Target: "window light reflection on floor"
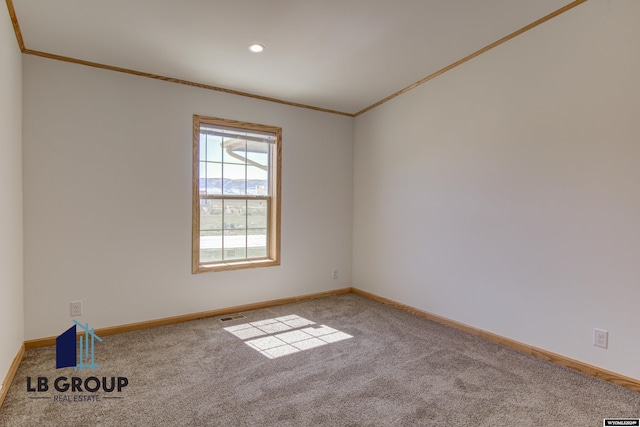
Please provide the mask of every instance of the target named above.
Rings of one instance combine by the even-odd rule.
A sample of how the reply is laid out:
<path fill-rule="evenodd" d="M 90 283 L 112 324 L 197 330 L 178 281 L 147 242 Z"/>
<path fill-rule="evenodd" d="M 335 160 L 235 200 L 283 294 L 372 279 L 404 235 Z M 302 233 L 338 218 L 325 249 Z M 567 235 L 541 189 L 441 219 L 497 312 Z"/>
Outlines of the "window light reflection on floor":
<path fill-rule="evenodd" d="M 318 325 L 314 322 L 296 315 L 289 315 L 281 317 L 231 326 L 223 329 L 243 340 L 249 346 L 271 359 L 295 353 L 346 339 L 352 338 L 352 336 L 340 331 L 324 325 Z"/>

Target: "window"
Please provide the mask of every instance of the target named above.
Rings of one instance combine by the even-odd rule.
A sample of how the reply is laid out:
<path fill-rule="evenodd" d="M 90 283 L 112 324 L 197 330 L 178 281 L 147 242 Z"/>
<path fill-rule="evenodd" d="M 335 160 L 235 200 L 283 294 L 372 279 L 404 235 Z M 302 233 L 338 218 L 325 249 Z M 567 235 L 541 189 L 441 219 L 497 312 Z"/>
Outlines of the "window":
<path fill-rule="evenodd" d="M 280 187 L 281 129 L 276 127 L 194 115 L 193 170 L 193 204 L 192 273 L 280 265 Z"/>

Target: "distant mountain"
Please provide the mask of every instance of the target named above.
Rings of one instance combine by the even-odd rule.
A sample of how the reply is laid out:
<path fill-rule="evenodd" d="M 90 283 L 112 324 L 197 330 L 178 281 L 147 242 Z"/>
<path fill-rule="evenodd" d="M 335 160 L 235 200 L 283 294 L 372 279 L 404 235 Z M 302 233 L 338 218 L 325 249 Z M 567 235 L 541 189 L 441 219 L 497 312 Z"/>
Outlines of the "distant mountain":
<path fill-rule="evenodd" d="M 224 185 L 224 194 L 239 194 L 262 195 L 266 195 L 268 184 L 268 180 L 261 180 L 253 179 L 247 180 L 235 179 L 226 179 L 216 178 L 200 178 L 200 191 L 206 190 L 208 194 L 223 194 L 222 189 Z M 246 183 L 246 189 L 247 193 L 245 193 L 245 181 Z"/>

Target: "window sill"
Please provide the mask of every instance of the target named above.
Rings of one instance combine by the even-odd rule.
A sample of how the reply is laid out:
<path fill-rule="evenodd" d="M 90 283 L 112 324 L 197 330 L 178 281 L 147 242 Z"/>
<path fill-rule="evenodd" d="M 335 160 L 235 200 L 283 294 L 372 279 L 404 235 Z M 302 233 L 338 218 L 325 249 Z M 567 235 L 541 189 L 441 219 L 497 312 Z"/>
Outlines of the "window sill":
<path fill-rule="evenodd" d="M 206 265 L 201 265 L 194 269 L 192 273 L 196 274 L 208 272 L 225 271 L 243 269 L 275 266 L 280 265 L 279 260 L 267 259 L 262 259 L 258 260 L 245 260 L 234 262 L 233 261 Z"/>

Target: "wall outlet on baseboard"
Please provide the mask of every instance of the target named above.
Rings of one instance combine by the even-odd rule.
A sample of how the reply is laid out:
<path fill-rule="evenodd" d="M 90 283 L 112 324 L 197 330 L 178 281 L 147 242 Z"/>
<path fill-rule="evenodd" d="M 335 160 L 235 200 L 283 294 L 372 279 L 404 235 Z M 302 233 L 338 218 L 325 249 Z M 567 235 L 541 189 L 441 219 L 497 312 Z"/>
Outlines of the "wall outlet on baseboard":
<path fill-rule="evenodd" d="M 82 314 L 82 301 L 73 301 L 71 302 L 70 303 L 70 313 L 71 317 L 81 316 Z"/>
<path fill-rule="evenodd" d="M 606 349 L 608 348 L 608 331 L 603 330 L 595 328 L 594 327 L 593 340 L 593 345 L 599 347 Z"/>
<path fill-rule="evenodd" d="M 332 272 L 332 279 L 336 280 L 337 278 L 338 280 L 338 269 L 333 269 Z"/>

